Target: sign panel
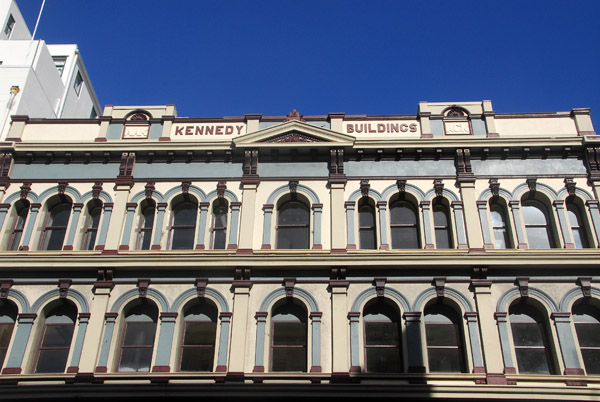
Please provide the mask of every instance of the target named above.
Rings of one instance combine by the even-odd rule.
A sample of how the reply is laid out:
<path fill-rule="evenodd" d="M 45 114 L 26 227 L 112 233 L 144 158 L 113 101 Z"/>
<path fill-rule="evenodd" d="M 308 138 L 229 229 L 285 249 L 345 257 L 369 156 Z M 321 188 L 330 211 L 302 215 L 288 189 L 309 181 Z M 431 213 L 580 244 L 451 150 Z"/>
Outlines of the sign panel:
<path fill-rule="evenodd" d="M 420 126 L 417 120 L 389 120 L 375 121 L 372 120 L 368 121 L 343 121 L 343 133 L 360 138 L 375 138 L 382 139 L 392 137 L 397 137 L 401 138 L 408 137 L 420 137 Z"/>
<path fill-rule="evenodd" d="M 241 135 L 246 134 L 246 123 L 198 123 L 180 124 L 179 123 L 173 125 L 171 133 L 171 140 L 225 140 L 234 138 Z"/>

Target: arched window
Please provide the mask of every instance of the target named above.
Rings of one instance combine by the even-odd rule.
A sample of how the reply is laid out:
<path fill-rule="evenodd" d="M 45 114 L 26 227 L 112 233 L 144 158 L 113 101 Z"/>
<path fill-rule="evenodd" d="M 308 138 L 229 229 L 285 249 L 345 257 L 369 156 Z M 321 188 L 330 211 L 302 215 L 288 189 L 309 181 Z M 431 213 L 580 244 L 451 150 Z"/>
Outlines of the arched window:
<path fill-rule="evenodd" d="M 228 206 L 227 200 L 220 198 L 213 202 L 212 209 L 212 225 L 211 229 L 212 235 L 212 249 L 226 249 L 227 222 Z"/>
<path fill-rule="evenodd" d="M 504 249 L 512 247 L 509 234 L 509 229 L 506 211 L 504 207 L 500 204 L 491 200 L 490 201 L 490 213 L 491 217 L 494 247 L 496 249 Z"/>
<path fill-rule="evenodd" d="M 86 207 L 86 216 L 84 228 L 84 233 L 82 245 L 82 250 L 93 250 L 95 245 L 97 236 L 100 219 L 102 212 L 102 202 L 96 199 L 89 202 Z"/>
<path fill-rule="evenodd" d="M 181 346 L 180 371 L 213 371 L 218 310 L 215 304 L 211 301 L 205 298 L 201 298 L 190 306 L 184 309 L 184 322 L 183 335 Z"/>
<path fill-rule="evenodd" d="M 398 309 L 382 298 L 377 298 L 366 305 L 363 311 L 364 333 L 365 361 L 366 372 L 393 372 L 397 373 L 403 371 L 403 365 L 401 345 L 400 315 Z"/>
<path fill-rule="evenodd" d="M 555 372 L 548 335 L 549 329 L 545 319 L 538 309 L 521 300 L 512 304 L 509 309 L 509 319 L 511 327 L 514 347 L 519 373 L 534 374 L 553 374 Z"/>
<path fill-rule="evenodd" d="M 568 199 L 567 204 L 567 213 L 570 227 L 575 247 L 578 248 L 589 248 L 589 243 L 584 222 L 582 219 L 583 214 L 582 214 L 580 209 L 576 203 Z"/>
<path fill-rule="evenodd" d="M 17 316 L 18 310 L 15 304 L 6 300 L 0 300 L 0 369 L 3 365 L 7 354 L 8 348 L 12 335 Z"/>
<path fill-rule="evenodd" d="M 171 250 L 186 249 L 193 249 L 194 247 L 196 223 L 196 219 L 198 214 L 198 206 L 195 200 L 185 197 L 181 197 L 178 202 L 174 201 L 173 206 L 173 212 L 171 230 Z"/>
<path fill-rule="evenodd" d="M 461 319 L 454 309 L 440 302 L 434 302 L 426 307 L 424 314 L 428 360 L 430 372 L 465 372 L 465 363 Z"/>
<path fill-rule="evenodd" d="M 600 310 L 587 301 L 580 301 L 574 305 L 572 309 L 573 319 L 581 353 L 587 374 L 600 374 Z"/>
<path fill-rule="evenodd" d="M 436 248 L 439 249 L 444 249 L 453 248 L 452 233 L 450 225 L 449 212 L 447 206 L 441 202 L 437 201 L 433 207 L 433 213 L 435 234 Z"/>
<path fill-rule="evenodd" d="M 131 303 L 125 310 L 123 334 L 121 339 L 120 352 L 118 371 L 123 372 L 149 372 L 150 370 L 157 324 L 158 310 L 152 302 L 144 299 L 140 299 Z"/>
<path fill-rule="evenodd" d="M 29 210 L 30 205 L 27 200 L 19 200 L 14 204 L 14 208 L 16 208 L 16 215 L 12 227 L 12 231 L 7 250 L 13 251 L 17 251 L 19 247 L 23 233 Z"/>
<path fill-rule="evenodd" d="M 151 246 L 152 242 L 152 234 L 154 223 L 156 207 L 154 200 L 150 199 L 146 199 L 140 203 L 140 217 L 138 233 L 137 244 L 137 249 L 142 250 L 149 250 Z"/>
<path fill-rule="evenodd" d="M 555 247 L 555 243 L 550 228 L 547 209 L 541 202 L 534 200 L 523 201 L 522 211 L 528 242 L 528 247 L 532 249 L 546 249 Z"/>
<path fill-rule="evenodd" d="M 46 220 L 43 231 L 41 246 L 41 250 L 61 250 L 63 245 L 71 213 L 72 204 L 65 200 L 60 200 L 52 205 L 48 203 L 48 212 L 46 216 Z"/>
<path fill-rule="evenodd" d="M 277 229 L 277 248 L 282 249 L 308 249 L 310 236 L 309 230 L 310 226 L 310 216 L 308 206 L 303 202 L 299 200 L 291 200 L 284 203 L 279 207 Z"/>
<path fill-rule="evenodd" d="M 271 371 L 294 371 L 307 372 L 307 310 L 303 305 L 290 298 L 286 298 L 275 305 L 272 311 L 271 327 Z"/>
<path fill-rule="evenodd" d="M 375 209 L 370 199 L 363 197 L 359 202 L 358 207 L 359 229 L 359 244 L 361 249 L 377 249 L 376 226 Z"/>
<path fill-rule="evenodd" d="M 417 212 L 413 204 L 407 201 L 396 201 L 391 204 L 390 211 L 390 221 L 392 244 L 392 248 L 397 249 L 416 249 L 420 248 L 419 223 Z"/>
<path fill-rule="evenodd" d="M 47 307 L 48 311 L 45 315 L 44 325 L 39 345 L 37 358 L 35 368 L 35 373 L 60 373 L 65 371 L 74 331 L 77 314 L 77 308 L 70 302 L 62 299 Z"/>

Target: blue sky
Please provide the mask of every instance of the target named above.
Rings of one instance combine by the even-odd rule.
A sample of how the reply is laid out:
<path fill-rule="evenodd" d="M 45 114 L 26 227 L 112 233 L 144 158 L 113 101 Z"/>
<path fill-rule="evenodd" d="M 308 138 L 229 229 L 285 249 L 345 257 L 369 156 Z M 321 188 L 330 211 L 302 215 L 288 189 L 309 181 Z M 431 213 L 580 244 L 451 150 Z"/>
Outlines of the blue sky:
<path fill-rule="evenodd" d="M 101 104 L 128 105 L 175 104 L 180 116 L 206 117 L 243 115 L 247 113 L 282 116 L 295 108 L 304 115 L 344 112 L 348 114 L 415 114 L 419 101 L 474 101 L 490 99 L 498 113 L 567 111 L 577 107 L 591 107 L 596 130 L 600 132 L 600 1 L 377 1 L 301 1 L 101 0 L 47 0 L 36 37 L 51 43 L 77 43 Z M 16 0 L 32 32 L 42 0 Z"/>

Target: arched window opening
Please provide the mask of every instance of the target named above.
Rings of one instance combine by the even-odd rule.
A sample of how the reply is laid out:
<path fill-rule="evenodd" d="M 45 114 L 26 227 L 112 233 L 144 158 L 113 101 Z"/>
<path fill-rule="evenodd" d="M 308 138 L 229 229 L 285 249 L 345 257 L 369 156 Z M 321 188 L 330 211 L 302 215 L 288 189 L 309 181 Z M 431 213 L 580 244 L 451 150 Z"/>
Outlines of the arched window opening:
<path fill-rule="evenodd" d="M 512 246 L 509 234 L 509 226 L 507 218 L 506 209 L 500 204 L 490 200 L 490 212 L 492 227 L 494 246 L 495 249 L 504 249 L 511 248 Z"/>
<path fill-rule="evenodd" d="M 435 302 L 426 307 L 424 314 L 428 360 L 430 372 L 466 372 L 465 363 L 461 319 L 454 309 L 440 302 Z"/>
<path fill-rule="evenodd" d="M 391 305 L 384 298 L 377 298 L 366 305 L 363 311 L 364 333 L 365 361 L 366 372 L 393 373 L 398 373 L 403 371 L 403 362 L 402 358 L 401 341 L 400 314 L 396 307 Z"/>
<path fill-rule="evenodd" d="M 567 212 L 569 224 L 575 247 L 576 248 L 588 248 L 590 243 L 589 243 L 585 225 L 582 219 L 583 214 L 582 214 L 580 209 L 576 203 L 572 201 L 567 201 Z"/>
<path fill-rule="evenodd" d="M 46 216 L 46 220 L 43 231 L 42 240 L 42 250 L 60 250 L 62 249 L 71 213 L 72 204 L 64 197 L 60 197 L 55 204 L 48 204 L 48 212 Z"/>
<path fill-rule="evenodd" d="M 597 307 L 592 305 L 589 301 L 580 301 L 573 306 L 572 311 L 575 328 L 579 345 L 585 368 L 587 374 L 600 374 L 600 311 Z"/>
<path fill-rule="evenodd" d="M 433 208 L 433 213 L 435 234 L 436 248 L 439 249 L 446 249 L 453 248 L 452 233 L 450 225 L 450 221 L 448 207 L 441 202 L 436 202 Z"/>
<path fill-rule="evenodd" d="M 3 367 L 14 328 L 17 316 L 18 310 L 15 304 L 6 300 L 0 300 L 0 368 Z"/>
<path fill-rule="evenodd" d="M 524 374 L 551 374 L 555 373 L 548 335 L 549 331 L 546 321 L 538 309 L 521 300 L 518 302 L 513 303 L 509 309 L 509 318 L 511 326 L 514 347 L 519 373 Z"/>
<path fill-rule="evenodd" d="M 60 300 L 51 307 L 45 317 L 44 326 L 38 350 L 38 354 L 35 369 L 35 373 L 60 373 L 65 371 L 74 331 L 77 314 L 77 308 L 71 303 L 64 300 Z"/>
<path fill-rule="evenodd" d="M 149 250 L 151 246 L 152 242 L 152 235 L 154 223 L 156 207 L 154 200 L 150 199 L 146 199 L 140 203 L 140 216 L 138 236 L 137 243 L 137 249 L 142 250 Z"/>
<path fill-rule="evenodd" d="M 102 202 L 96 199 L 88 202 L 86 209 L 87 211 L 84 229 L 85 230 L 83 238 L 82 249 L 85 250 L 93 250 L 95 245 L 98 232 L 98 229 L 102 211 Z"/>
<path fill-rule="evenodd" d="M 275 306 L 272 311 L 271 327 L 271 370 L 280 372 L 291 371 L 307 372 L 307 312 L 304 306 L 292 299 L 287 298 Z"/>
<path fill-rule="evenodd" d="M 212 226 L 211 230 L 212 234 L 212 249 L 226 249 L 227 220 L 228 208 L 228 204 L 227 200 L 221 198 L 214 201 L 212 207 L 213 211 L 212 218 Z"/>
<path fill-rule="evenodd" d="M 534 200 L 530 200 L 523 202 L 522 211 L 528 242 L 528 247 L 532 249 L 545 249 L 554 248 L 555 244 L 550 225 L 549 226 L 548 212 L 546 208 L 541 202 Z"/>
<path fill-rule="evenodd" d="M 413 204 L 407 201 L 395 201 L 390 208 L 390 221 L 392 244 L 392 248 L 397 249 L 420 249 L 419 222 L 417 212 Z"/>
<path fill-rule="evenodd" d="M 126 311 L 124 321 L 123 336 L 122 334 L 118 371 L 123 372 L 149 372 L 150 370 L 157 324 L 158 311 L 155 305 L 147 300 L 140 299 L 139 301 L 135 301 Z"/>
<path fill-rule="evenodd" d="M 218 310 L 212 301 L 202 298 L 184 310 L 184 322 L 183 335 L 181 346 L 180 371 L 213 371 Z"/>
<path fill-rule="evenodd" d="M 195 200 L 186 197 L 182 197 L 181 201 L 173 204 L 173 213 L 171 229 L 172 230 L 171 243 L 171 250 L 178 250 L 182 249 L 187 250 L 194 248 L 196 221 L 198 213 L 198 206 Z"/>
<path fill-rule="evenodd" d="M 23 233 L 25 225 L 29 211 L 30 203 L 26 200 L 19 200 L 14 204 L 14 208 L 16 208 L 16 214 L 14 222 L 12 226 L 12 231 L 7 250 L 13 251 L 17 251 L 19 247 Z"/>
<path fill-rule="evenodd" d="M 360 249 L 377 249 L 376 226 L 375 209 L 371 201 L 367 198 L 362 198 L 359 202 L 358 206 L 359 228 L 359 233 Z"/>
<path fill-rule="evenodd" d="M 308 249 L 310 237 L 310 216 L 308 206 L 303 202 L 299 200 L 290 200 L 281 205 L 278 212 L 277 235 L 277 249 Z"/>

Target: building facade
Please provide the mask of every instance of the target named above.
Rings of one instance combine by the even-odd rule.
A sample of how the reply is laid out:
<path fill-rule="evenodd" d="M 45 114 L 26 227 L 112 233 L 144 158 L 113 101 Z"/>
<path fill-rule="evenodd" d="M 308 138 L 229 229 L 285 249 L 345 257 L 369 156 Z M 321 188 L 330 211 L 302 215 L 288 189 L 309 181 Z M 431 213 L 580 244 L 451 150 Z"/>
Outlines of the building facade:
<path fill-rule="evenodd" d="M 257 114 L 218 118 L 178 118 L 174 106 L 107 107 L 98 119 L 40 119 L 15 115 L 6 141 L 0 144 L 0 324 L 1 390 L 6 397 L 97 397 L 105 396 L 239 398 L 380 397 L 406 399 L 504 399 L 587 400 L 597 398 L 600 387 L 600 288 L 595 285 L 598 278 L 600 146 L 587 109 L 548 113 L 495 113 L 490 101 L 418 104 L 418 114 L 376 116 L 335 113 L 319 116 L 264 116 Z"/>

